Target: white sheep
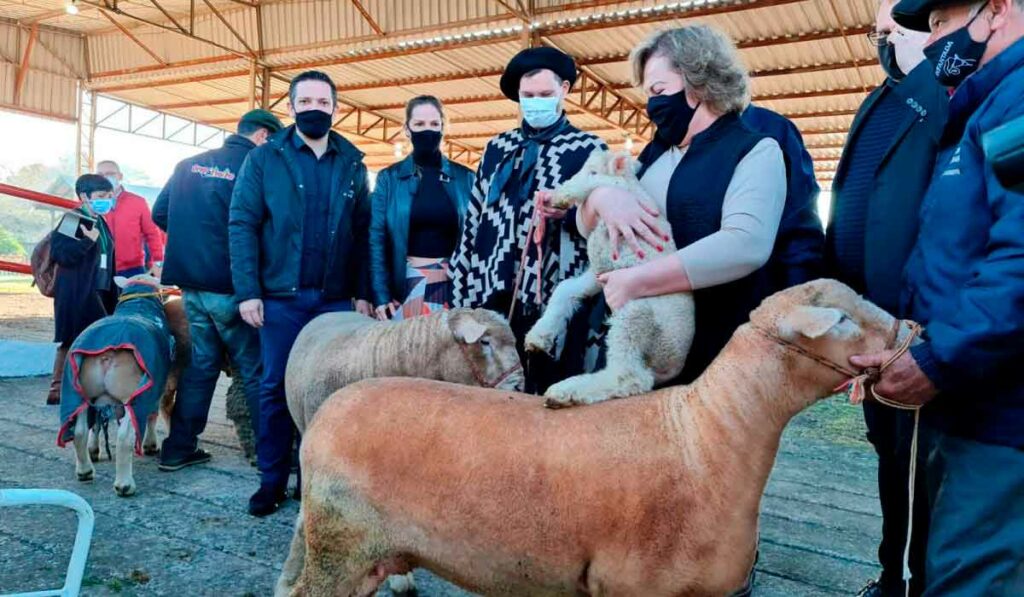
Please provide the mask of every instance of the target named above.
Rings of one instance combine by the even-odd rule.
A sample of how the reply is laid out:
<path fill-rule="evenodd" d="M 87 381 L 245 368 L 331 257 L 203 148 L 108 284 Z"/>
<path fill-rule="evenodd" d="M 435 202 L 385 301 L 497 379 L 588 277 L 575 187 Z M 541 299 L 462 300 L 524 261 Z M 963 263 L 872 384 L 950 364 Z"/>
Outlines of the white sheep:
<path fill-rule="evenodd" d="M 673 380 L 682 370 L 694 336 L 694 305 L 691 293 L 676 293 L 634 300 L 610 316 L 607 338 L 607 365 L 603 370 L 570 378 L 551 386 L 545 394 L 549 407 L 596 403 L 610 399 L 635 395 L 650 391 L 655 384 Z M 652 247 L 641 241 L 646 248 L 644 257 L 630 250 L 621 250 L 616 261 L 612 259 L 613 250 L 606 225 L 601 221 L 588 237 L 589 269 L 581 275 L 564 281 L 556 287 L 541 318 L 526 335 L 525 344 L 527 350 L 551 353 L 559 339 L 564 336 L 568 322 L 583 300 L 603 291 L 597 278 L 600 273 L 639 265 L 655 258 L 659 253 Z M 615 153 L 597 150 L 591 154 L 581 171 L 555 191 L 552 204 L 563 209 L 575 205 L 580 206 L 592 191 L 599 187 L 617 187 L 628 191 L 652 207 L 656 204 L 639 183 L 635 173 L 636 164 L 628 153 Z M 670 234 L 670 226 L 662 214 L 657 220 L 666 234 Z M 671 238 L 663 244 L 666 252 L 677 250 Z"/>

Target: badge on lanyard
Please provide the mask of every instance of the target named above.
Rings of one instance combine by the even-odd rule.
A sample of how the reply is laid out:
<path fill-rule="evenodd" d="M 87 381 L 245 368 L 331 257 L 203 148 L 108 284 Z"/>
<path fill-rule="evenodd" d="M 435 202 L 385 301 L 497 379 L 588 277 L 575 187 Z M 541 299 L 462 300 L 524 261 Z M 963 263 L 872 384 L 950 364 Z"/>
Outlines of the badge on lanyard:
<path fill-rule="evenodd" d="M 100 257 L 100 261 L 99 265 L 100 269 L 107 269 L 107 255 L 105 254 L 101 254 Z"/>

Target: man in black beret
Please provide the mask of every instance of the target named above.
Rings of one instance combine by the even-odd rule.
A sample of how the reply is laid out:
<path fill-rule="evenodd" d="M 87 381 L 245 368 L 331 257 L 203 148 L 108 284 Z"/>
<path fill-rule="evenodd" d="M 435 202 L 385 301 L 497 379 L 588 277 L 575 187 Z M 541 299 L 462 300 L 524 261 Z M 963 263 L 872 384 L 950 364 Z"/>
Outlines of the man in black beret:
<path fill-rule="evenodd" d="M 252 424 L 258 423 L 260 352 L 258 332 L 243 321 L 238 312 L 231 277 L 228 236 L 228 215 L 231 196 L 241 165 L 251 151 L 283 128 L 281 121 L 267 110 L 255 109 L 244 114 L 239 120 L 235 134 L 228 136 L 222 147 L 198 155 L 180 162 L 153 207 L 153 220 L 168 236 L 162 282 L 182 287 L 185 310 L 189 320 L 192 345 L 192 361 L 180 380 L 175 407 L 171 415 L 170 433 L 162 445 L 159 468 L 165 471 L 174 471 L 210 460 L 210 454 L 198 446 L 198 437 L 205 427 L 214 390 L 221 371 L 222 355 L 228 354 L 235 372 L 243 382 Z"/>
<path fill-rule="evenodd" d="M 921 406 L 920 423 L 933 440 L 926 467 L 930 515 L 925 562 L 925 596 L 1024 596 L 1024 384 L 1019 369 L 1024 360 L 1024 195 L 1002 186 L 986 159 L 983 145 L 986 134 L 1024 115 L 1024 0 L 902 0 L 893 10 L 894 21 L 905 28 L 931 31 L 924 50 L 932 75 L 951 91 L 946 122 L 939 135 L 935 167 L 919 211 L 919 231 L 902 276 L 901 313 L 925 326 L 922 340 L 885 369 L 874 389 L 878 394 L 909 405 Z M 852 358 L 853 364 L 864 369 L 879 364 L 894 353 L 885 351 Z"/>
<path fill-rule="evenodd" d="M 511 322 L 524 363 L 523 340 L 558 283 L 582 273 L 587 267 L 585 240 L 576 229 L 574 210 L 557 210 L 540 204 L 544 232 L 537 245 L 527 239 L 538 191 L 553 190 L 577 173 L 593 149 L 607 148 L 601 138 L 574 127 L 565 116 L 564 101 L 578 75 L 573 58 L 551 47 L 524 49 L 511 60 L 500 79 L 500 89 L 506 97 L 520 105 L 521 125 L 490 140 L 479 166 L 460 244 L 452 262 L 454 305 L 462 307 L 484 307 L 507 315 L 512 309 Z M 561 361 L 533 355 L 527 366 L 527 391 L 542 393 L 551 383 L 583 371 L 583 356 L 587 343 L 586 322 L 581 317 L 573 327 L 560 349 Z M 530 243 L 523 268 L 524 243 Z M 522 279 L 516 289 L 517 274 L 523 269 Z M 591 351 L 591 367 L 597 351 Z"/>

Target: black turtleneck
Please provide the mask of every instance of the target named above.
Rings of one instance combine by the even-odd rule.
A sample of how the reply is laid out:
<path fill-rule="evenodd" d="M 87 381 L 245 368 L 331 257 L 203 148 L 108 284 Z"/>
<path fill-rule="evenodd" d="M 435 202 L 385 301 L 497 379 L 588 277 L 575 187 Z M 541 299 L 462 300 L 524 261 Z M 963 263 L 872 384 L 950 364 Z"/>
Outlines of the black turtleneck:
<path fill-rule="evenodd" d="M 428 258 L 449 258 L 455 249 L 459 239 L 459 217 L 453 201 L 445 190 L 441 177 L 441 155 L 438 150 L 424 155 L 413 154 L 420 178 L 418 189 L 411 205 L 407 255 Z"/>

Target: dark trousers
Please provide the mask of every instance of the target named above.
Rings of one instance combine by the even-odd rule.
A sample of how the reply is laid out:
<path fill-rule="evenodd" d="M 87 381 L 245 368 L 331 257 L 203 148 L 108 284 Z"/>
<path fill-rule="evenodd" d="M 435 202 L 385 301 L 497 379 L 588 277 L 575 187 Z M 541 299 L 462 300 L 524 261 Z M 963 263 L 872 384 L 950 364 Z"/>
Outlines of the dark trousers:
<path fill-rule="evenodd" d="M 128 278 L 137 275 L 145 273 L 148 271 L 144 266 L 138 266 L 140 267 L 131 268 L 124 270 L 118 271 L 115 275 L 122 276 Z"/>
<path fill-rule="evenodd" d="M 982 443 L 937 432 L 928 463 L 929 496 L 932 503 L 930 533 L 928 539 L 926 597 L 1018 597 L 1024 594 L 1024 449 Z"/>
<path fill-rule="evenodd" d="M 352 310 L 350 301 L 328 301 L 319 290 L 301 289 L 295 297 L 282 299 L 270 298 L 264 300 L 264 325 L 260 330 L 260 340 L 263 370 L 260 385 L 260 420 L 257 438 L 257 459 L 263 485 L 282 490 L 286 488 L 292 464 L 292 450 L 297 432 L 287 407 L 284 384 L 287 361 L 294 341 L 304 326 L 317 316 L 325 313 Z"/>
<path fill-rule="evenodd" d="M 252 424 L 256 430 L 259 418 L 260 347 L 258 332 L 242 320 L 238 310 L 238 304 L 232 295 L 185 289 L 183 298 L 190 329 L 192 346 L 191 362 L 180 379 L 174 408 L 171 415 L 170 432 L 161 447 L 161 461 L 168 462 L 187 456 L 196 450 L 199 436 L 205 428 L 215 387 L 223 367 L 223 359 L 226 354 L 243 381 Z"/>
<path fill-rule="evenodd" d="M 901 596 L 906 595 L 903 578 L 903 561 L 907 530 L 909 466 L 914 419 L 913 413 L 892 408 L 870 400 L 863 403 L 865 420 L 868 431 L 867 436 L 878 456 L 878 488 L 883 521 L 878 556 L 882 569 L 880 584 L 885 596 Z M 930 429 L 922 425 L 920 430 L 913 516 L 913 534 L 910 553 L 910 567 L 912 574 L 910 594 L 916 596 L 923 592 L 925 584 L 925 559 L 929 520 L 926 465 L 931 443 Z"/>

